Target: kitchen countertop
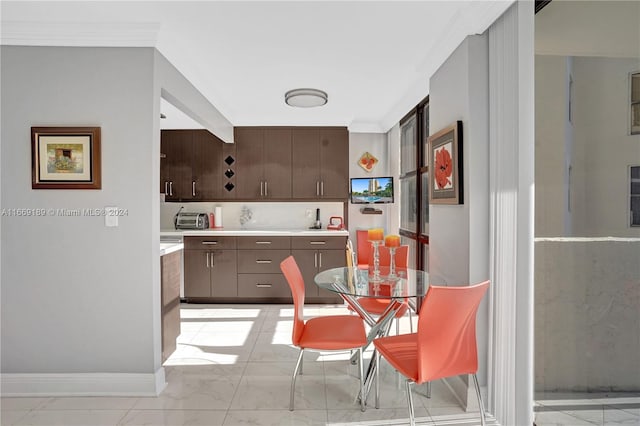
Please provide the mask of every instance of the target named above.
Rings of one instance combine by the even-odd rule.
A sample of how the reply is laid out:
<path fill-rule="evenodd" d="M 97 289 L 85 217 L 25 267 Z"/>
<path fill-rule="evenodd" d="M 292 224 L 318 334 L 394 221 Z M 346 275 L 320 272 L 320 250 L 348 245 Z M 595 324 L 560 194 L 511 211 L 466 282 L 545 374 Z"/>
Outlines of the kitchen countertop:
<path fill-rule="evenodd" d="M 321 229 L 317 230 L 311 229 L 255 229 L 233 228 L 212 228 L 214 229 L 194 230 L 181 230 L 169 229 L 160 231 L 160 237 L 169 237 L 173 236 L 177 237 L 190 236 L 281 236 L 304 237 L 327 236 L 349 236 L 348 230 L 333 230 Z"/>
<path fill-rule="evenodd" d="M 161 242 L 160 245 L 160 256 L 163 256 L 183 249 L 184 248 L 184 244 L 182 243 L 170 242 Z"/>

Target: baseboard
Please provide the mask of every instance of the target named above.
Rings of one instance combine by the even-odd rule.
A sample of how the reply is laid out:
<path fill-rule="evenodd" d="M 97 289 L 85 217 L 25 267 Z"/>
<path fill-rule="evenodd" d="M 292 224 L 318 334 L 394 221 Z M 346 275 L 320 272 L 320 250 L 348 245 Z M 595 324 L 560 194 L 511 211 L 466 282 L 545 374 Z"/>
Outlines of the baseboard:
<path fill-rule="evenodd" d="M 145 374 L 110 373 L 41 374 L 0 374 L 2 396 L 29 397 L 56 396 L 156 396 L 166 387 L 164 367 L 160 367 L 155 373 Z"/>

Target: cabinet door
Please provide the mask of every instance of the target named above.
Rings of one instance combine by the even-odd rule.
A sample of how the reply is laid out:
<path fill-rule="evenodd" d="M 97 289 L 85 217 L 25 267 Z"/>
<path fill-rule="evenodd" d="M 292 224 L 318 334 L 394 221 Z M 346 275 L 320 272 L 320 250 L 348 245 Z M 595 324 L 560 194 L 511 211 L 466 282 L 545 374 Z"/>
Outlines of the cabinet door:
<path fill-rule="evenodd" d="M 290 199 L 292 192 L 292 154 L 291 150 L 292 144 L 292 133 L 291 129 L 275 128 L 271 129 L 264 129 L 263 161 L 264 169 L 264 187 L 263 198 L 272 199 Z"/>
<path fill-rule="evenodd" d="M 216 250 L 211 252 L 211 256 L 210 260 L 211 264 L 211 297 L 235 297 L 238 295 L 237 288 L 237 273 L 236 250 Z"/>
<path fill-rule="evenodd" d="M 317 297 L 319 288 L 314 282 L 314 278 L 318 271 L 317 265 L 318 263 L 318 254 L 317 250 L 292 250 L 292 254 L 295 259 L 302 274 L 305 284 L 305 297 Z"/>
<path fill-rule="evenodd" d="M 208 251 L 200 250 L 184 250 L 184 294 L 185 298 L 194 297 L 211 297 L 210 260 L 210 255 Z"/>
<path fill-rule="evenodd" d="M 346 252 L 343 248 L 342 250 L 319 250 L 318 253 L 319 260 L 318 271 L 323 271 L 329 269 L 346 266 Z M 323 297 L 334 297 L 339 296 L 335 293 L 322 289 L 318 288 L 318 296 Z"/>
<path fill-rule="evenodd" d="M 191 199 L 192 181 L 192 166 L 191 162 L 193 146 L 192 143 L 192 134 L 190 130 L 163 130 L 161 133 L 161 152 L 164 156 L 161 160 L 161 191 L 164 192 L 166 187 L 165 199 L 169 201 L 183 199 Z"/>
<path fill-rule="evenodd" d="M 235 134 L 236 156 L 236 198 L 241 199 L 261 199 L 264 192 L 263 175 L 263 130 L 260 128 L 235 128 Z"/>
<path fill-rule="evenodd" d="M 316 199 L 320 197 L 319 178 L 320 163 L 319 144 L 319 130 L 316 128 L 294 128 L 292 132 L 292 197 L 295 199 Z"/>
<path fill-rule="evenodd" d="M 322 198 L 337 199 L 344 199 L 348 198 L 349 168 L 348 162 L 349 156 L 348 132 L 346 128 L 328 128 L 320 130 L 321 193 Z"/>
<path fill-rule="evenodd" d="M 223 170 L 222 146 L 223 142 L 207 130 L 193 130 L 193 159 L 192 194 L 195 200 L 212 200 L 219 199 L 221 195 Z"/>

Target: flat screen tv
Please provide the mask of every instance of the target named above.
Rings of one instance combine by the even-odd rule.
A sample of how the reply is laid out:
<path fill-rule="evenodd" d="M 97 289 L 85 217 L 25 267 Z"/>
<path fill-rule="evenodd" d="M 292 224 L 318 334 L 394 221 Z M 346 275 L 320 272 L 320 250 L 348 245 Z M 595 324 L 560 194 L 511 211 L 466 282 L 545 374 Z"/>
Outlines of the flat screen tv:
<path fill-rule="evenodd" d="M 356 204 L 375 204 L 394 203 L 394 196 L 393 177 L 369 177 L 367 178 L 351 178 L 350 185 L 351 199 L 351 203 Z"/>

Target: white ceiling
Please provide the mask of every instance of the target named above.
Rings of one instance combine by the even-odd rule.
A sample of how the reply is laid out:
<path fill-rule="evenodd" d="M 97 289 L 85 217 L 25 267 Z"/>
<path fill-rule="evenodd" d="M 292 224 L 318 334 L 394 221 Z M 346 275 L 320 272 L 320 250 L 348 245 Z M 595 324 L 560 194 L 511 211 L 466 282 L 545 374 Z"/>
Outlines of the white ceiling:
<path fill-rule="evenodd" d="M 4 1 L 0 2 L 2 25 L 2 44 L 27 45 L 116 46 L 155 46 L 234 125 L 343 125 L 356 132 L 385 132 L 429 93 L 428 79 L 444 60 L 468 34 L 482 33 L 514 0 L 448 1 L 292 1 L 282 2 L 260 1 L 175 1 L 107 2 L 85 1 L 58 2 Z M 284 92 L 299 87 L 319 88 L 329 94 L 329 103 L 323 107 L 304 109 L 290 108 L 284 102 Z"/>

